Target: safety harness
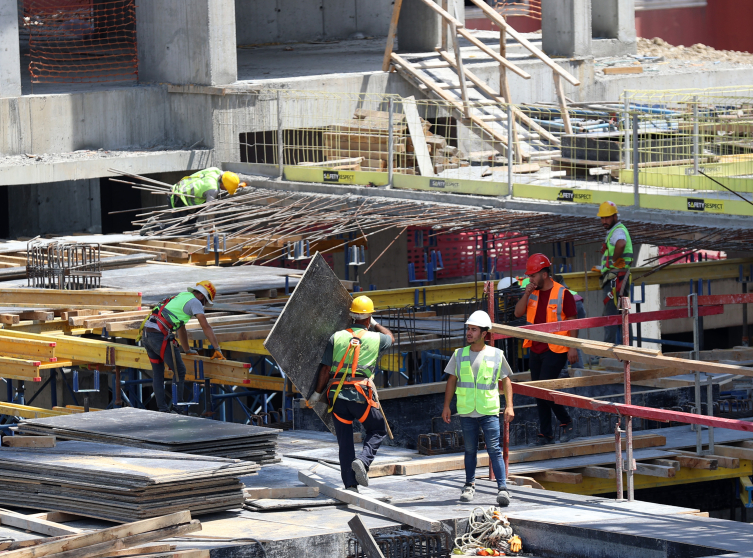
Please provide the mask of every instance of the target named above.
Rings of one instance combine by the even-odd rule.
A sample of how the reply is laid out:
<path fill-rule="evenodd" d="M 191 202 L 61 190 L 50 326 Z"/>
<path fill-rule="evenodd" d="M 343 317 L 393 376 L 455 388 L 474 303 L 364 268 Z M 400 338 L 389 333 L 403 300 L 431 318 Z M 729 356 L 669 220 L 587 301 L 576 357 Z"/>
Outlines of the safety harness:
<path fill-rule="evenodd" d="M 366 401 L 367 405 L 365 412 L 357 421 L 363 423 L 367 418 L 372 407 L 378 410 L 379 404 L 374 397 L 375 387 L 371 378 L 364 378 L 357 381 L 355 375 L 358 368 L 358 362 L 360 353 L 361 339 L 368 330 L 364 329 L 356 333 L 351 329 L 346 330 L 352 336 L 349 344 L 343 357 L 339 363 L 333 377 L 328 383 L 326 392 L 328 399 L 332 385 L 338 381 L 337 376 L 343 368 L 348 357 L 352 352 L 352 361 L 350 365 L 351 375 L 351 380 L 346 380 L 347 374 L 347 368 L 343 371 L 329 407 L 328 412 L 333 414 L 336 419 L 345 424 L 352 424 L 353 420 L 345 420 L 332 411 L 339 395 L 343 385 L 351 385 L 363 396 Z"/>
<path fill-rule="evenodd" d="M 152 313 L 144 319 L 139 329 L 139 334 L 137 341 L 141 339 L 147 321 L 151 321 L 155 323 L 164 337 L 160 350 L 159 357 L 154 359 L 149 357 L 150 362 L 154 364 L 160 364 L 164 362 L 164 355 L 169 342 L 176 346 L 178 345 L 173 332 L 183 326 L 183 322 L 179 322 L 176 326 L 165 314 L 165 308 L 177 295 L 165 299 L 152 309 Z"/>

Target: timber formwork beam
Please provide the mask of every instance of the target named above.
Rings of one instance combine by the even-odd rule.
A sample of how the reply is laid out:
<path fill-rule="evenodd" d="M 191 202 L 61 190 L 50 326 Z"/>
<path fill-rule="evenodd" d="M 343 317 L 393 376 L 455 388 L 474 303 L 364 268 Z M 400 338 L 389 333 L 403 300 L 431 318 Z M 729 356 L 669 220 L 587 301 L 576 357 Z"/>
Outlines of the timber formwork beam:
<path fill-rule="evenodd" d="M 68 308 L 85 308 L 132 311 L 141 309 L 141 292 L 92 290 L 63 290 L 45 289 L 15 288 L 13 289 L 0 289 L 0 306 L 13 306 L 61 309 Z"/>

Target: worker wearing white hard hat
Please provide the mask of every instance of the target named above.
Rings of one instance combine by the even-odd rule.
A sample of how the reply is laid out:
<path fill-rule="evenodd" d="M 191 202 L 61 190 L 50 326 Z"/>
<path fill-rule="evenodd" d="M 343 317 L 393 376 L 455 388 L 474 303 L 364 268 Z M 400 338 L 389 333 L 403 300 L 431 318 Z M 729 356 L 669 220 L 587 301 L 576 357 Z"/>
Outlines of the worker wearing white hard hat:
<path fill-rule="evenodd" d="M 517 283 L 517 279 L 513 277 L 505 277 L 500 280 L 499 280 L 497 289 L 502 290 L 510 287 L 514 284 Z"/>
<path fill-rule="evenodd" d="M 511 382 L 509 377 L 512 372 L 502 351 L 485 343 L 486 334 L 492 328 L 492 320 L 485 311 L 476 311 L 466 320 L 466 338 L 468 345 L 455 351 L 444 371 L 448 374 L 442 418 L 446 423 L 450 423 L 452 415 L 450 407 L 453 397 L 458 396 L 456 405 L 465 441 L 465 465 L 466 481 L 460 497 L 461 502 L 472 502 L 475 492 L 475 475 L 477 464 L 477 446 L 473 441 L 478 440 L 479 430 L 483 431 L 490 462 L 498 485 L 497 504 L 502 507 L 510 505 L 510 497 L 505 482 L 506 476 L 500 441 L 500 401 L 499 394 L 503 392 L 505 396 L 504 420 L 509 423 L 514 417 Z"/>

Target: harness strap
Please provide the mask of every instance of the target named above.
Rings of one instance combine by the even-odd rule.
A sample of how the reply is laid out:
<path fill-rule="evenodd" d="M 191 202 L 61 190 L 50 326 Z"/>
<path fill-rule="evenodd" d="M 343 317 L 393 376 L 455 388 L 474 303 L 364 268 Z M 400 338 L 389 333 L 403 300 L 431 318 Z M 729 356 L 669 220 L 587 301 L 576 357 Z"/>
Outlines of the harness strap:
<path fill-rule="evenodd" d="M 353 351 L 353 358 L 351 364 L 351 378 L 355 379 L 355 373 L 357 369 L 360 352 L 360 343 L 361 339 L 366 332 L 365 328 L 358 333 L 354 333 L 352 329 L 346 329 L 352 336 L 350 344 L 349 344 L 343 357 L 339 363 L 333 378 L 327 388 L 327 394 L 329 394 L 329 387 L 337 380 L 337 376 L 342 369 L 352 349 Z M 337 387 L 330 406 L 328 410 L 329 413 L 333 412 L 334 405 L 345 382 L 346 372 L 344 372 Z M 357 339 L 357 343 L 352 342 Z"/>

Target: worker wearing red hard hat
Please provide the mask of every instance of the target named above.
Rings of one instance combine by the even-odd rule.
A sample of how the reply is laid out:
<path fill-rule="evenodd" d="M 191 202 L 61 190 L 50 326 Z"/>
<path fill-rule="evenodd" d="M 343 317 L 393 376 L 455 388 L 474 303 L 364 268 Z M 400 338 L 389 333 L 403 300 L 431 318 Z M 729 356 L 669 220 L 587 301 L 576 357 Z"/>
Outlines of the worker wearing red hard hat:
<path fill-rule="evenodd" d="M 567 288 L 553 280 L 550 260 L 543 254 L 534 254 L 527 260 L 526 273 L 530 281 L 515 308 L 515 317 L 526 315 L 528 324 L 549 323 L 573 319 L 577 317 L 577 310 L 574 298 Z M 530 349 L 529 361 L 532 381 L 556 379 L 568 361 L 575 363 L 579 357 L 575 348 L 526 340 L 523 346 Z M 555 439 L 551 416 L 553 412 L 559 421 L 560 435 L 560 442 L 570 441 L 575 436 L 572 420 L 564 407 L 545 400 L 536 399 L 539 416 L 539 433 L 537 443 L 541 445 L 553 443 Z M 577 330 L 558 332 L 559 335 L 577 337 Z"/>

